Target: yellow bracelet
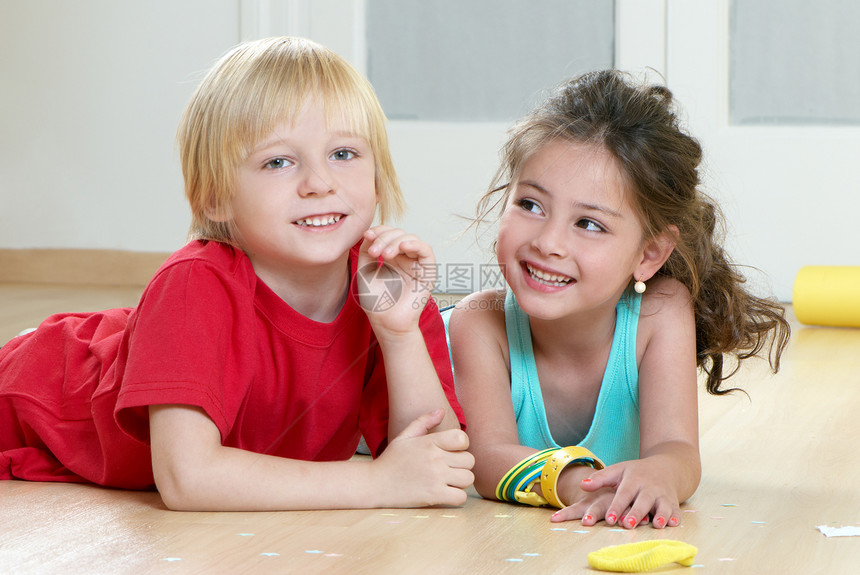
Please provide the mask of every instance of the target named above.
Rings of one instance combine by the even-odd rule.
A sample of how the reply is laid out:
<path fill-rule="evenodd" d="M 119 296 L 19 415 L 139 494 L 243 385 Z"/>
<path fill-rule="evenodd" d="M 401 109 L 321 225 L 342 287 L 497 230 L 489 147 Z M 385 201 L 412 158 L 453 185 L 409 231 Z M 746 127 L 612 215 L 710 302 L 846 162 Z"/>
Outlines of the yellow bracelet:
<path fill-rule="evenodd" d="M 528 473 L 529 468 L 536 464 L 544 462 L 550 457 L 555 450 L 550 448 L 535 453 L 519 462 L 510 469 L 497 484 L 495 495 L 498 500 L 512 502 L 516 500 L 512 488 L 521 477 L 522 474 Z M 530 483 L 526 488 L 526 492 L 528 492 L 533 483 Z"/>
<path fill-rule="evenodd" d="M 557 484 L 559 476 L 565 467 L 572 464 L 586 465 L 598 470 L 605 467 L 601 460 L 588 449 L 578 446 L 571 446 L 559 449 L 553 453 L 544 465 L 540 479 L 543 496 L 550 505 L 560 508 L 566 507 L 557 495 Z"/>

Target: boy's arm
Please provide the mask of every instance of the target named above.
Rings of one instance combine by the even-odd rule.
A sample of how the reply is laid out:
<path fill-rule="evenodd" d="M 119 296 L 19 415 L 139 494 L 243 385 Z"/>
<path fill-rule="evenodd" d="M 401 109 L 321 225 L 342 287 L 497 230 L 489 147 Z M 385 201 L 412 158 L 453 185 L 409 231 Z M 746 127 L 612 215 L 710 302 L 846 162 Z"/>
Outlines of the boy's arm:
<path fill-rule="evenodd" d="M 439 408 L 444 409 L 445 415 L 435 431 L 460 429 L 460 423 L 447 399 L 420 327 L 420 319 L 435 282 L 435 260 L 431 247 L 415 236 L 396 228 L 377 226 L 367 231 L 359 256 L 359 273 L 366 273 L 360 279 L 374 297 L 361 299 L 362 306 L 367 314 L 384 358 L 386 379 L 389 396 L 389 437 L 395 437 L 415 418 Z M 374 305 L 385 291 L 387 281 L 396 278 L 395 273 L 399 276 L 401 288 L 399 295 L 390 307 Z M 372 281 L 367 277 L 367 269 L 379 270 Z M 444 338 L 441 320 L 439 326 L 439 337 Z M 385 264 L 383 269 L 378 268 L 380 259 Z"/>
<path fill-rule="evenodd" d="M 444 417 L 442 410 L 423 415 L 410 423 L 376 461 L 356 460 L 333 462 L 310 462 L 260 454 L 221 445 L 220 433 L 212 420 L 199 408 L 179 405 L 150 406 L 150 428 L 153 470 L 157 487 L 166 505 L 173 510 L 197 510 L 239 511 L 392 507 L 416 507 L 432 505 L 461 505 L 466 499 L 465 488 L 472 483 L 471 456 L 465 452 L 466 440 L 459 430 L 428 434 Z"/>

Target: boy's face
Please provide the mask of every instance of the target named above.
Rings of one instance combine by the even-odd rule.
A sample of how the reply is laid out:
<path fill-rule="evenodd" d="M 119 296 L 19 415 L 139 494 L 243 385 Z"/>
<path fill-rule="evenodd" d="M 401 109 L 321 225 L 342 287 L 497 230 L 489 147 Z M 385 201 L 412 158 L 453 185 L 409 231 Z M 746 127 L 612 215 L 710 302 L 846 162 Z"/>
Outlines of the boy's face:
<path fill-rule="evenodd" d="M 249 256 L 256 272 L 264 281 L 275 281 L 284 274 L 332 264 L 342 265 L 349 250 L 371 225 L 376 210 L 375 163 L 372 149 L 366 140 L 350 133 L 346 126 L 333 121 L 328 126 L 324 106 L 311 98 L 298 115 L 294 124 L 286 122 L 276 126 L 270 135 L 263 138 L 239 168 L 236 191 L 230 207 L 238 244 Z"/>

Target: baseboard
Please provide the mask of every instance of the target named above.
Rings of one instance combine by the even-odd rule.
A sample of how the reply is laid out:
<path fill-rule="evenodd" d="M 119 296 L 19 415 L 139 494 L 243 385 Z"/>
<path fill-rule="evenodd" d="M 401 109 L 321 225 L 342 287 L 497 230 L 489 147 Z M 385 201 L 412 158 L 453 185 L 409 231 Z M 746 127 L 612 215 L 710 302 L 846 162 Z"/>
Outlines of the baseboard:
<path fill-rule="evenodd" d="M 89 249 L 0 249 L 0 283 L 33 283 L 87 285 L 142 286 L 146 285 L 160 265 L 168 258 L 169 253 Z"/>

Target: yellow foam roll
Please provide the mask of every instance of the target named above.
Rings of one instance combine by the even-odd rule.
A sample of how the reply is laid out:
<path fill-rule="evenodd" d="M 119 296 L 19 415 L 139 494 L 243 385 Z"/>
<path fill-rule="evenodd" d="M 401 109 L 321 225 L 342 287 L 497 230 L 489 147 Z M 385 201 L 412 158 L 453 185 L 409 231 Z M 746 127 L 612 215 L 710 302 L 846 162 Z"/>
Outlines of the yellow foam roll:
<path fill-rule="evenodd" d="M 793 307 L 798 320 L 805 324 L 847 327 L 860 327 L 860 266 L 806 266 L 801 268 L 796 277 L 793 290 Z"/>

